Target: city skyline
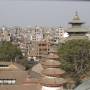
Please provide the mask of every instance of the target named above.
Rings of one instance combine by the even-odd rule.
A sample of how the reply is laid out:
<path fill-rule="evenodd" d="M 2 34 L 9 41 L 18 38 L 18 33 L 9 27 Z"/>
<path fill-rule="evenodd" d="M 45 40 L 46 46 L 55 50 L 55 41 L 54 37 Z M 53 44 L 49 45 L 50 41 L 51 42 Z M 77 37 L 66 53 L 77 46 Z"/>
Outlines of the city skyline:
<path fill-rule="evenodd" d="M 67 25 L 70 20 L 72 20 L 73 15 L 74 17 L 75 11 L 78 11 L 80 17 L 83 22 L 84 20 L 89 27 L 90 23 L 90 19 L 89 21 L 90 12 L 87 11 L 90 10 L 89 2 L 83 2 L 79 1 L 81 2 L 73 1 L 74 2 L 70 1 L 61 2 L 57 1 L 52 1 L 50 2 L 46 1 L 40 2 L 42 1 L 28 1 L 20 0 L 22 1 L 18 0 L 20 1 L 16 0 L 18 1 L 5 0 L 3 1 L 1 0 L 0 3 L 0 26 L 5 25 L 9 26 L 12 25 L 29 26 L 35 25 L 44 26 L 57 26 L 61 25 L 63 26 Z"/>

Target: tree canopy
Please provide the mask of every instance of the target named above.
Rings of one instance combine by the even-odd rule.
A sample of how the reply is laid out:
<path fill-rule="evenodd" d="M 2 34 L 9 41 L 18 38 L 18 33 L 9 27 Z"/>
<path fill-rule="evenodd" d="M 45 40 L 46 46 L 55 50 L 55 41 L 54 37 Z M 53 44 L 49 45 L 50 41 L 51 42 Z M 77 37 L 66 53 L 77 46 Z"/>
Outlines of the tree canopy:
<path fill-rule="evenodd" d="M 18 47 L 14 45 L 10 42 L 3 41 L 5 42 L 1 42 L 0 45 L 0 60 L 2 61 L 6 61 L 15 60 L 15 57 L 20 56 L 22 56 L 21 50 L 18 48 L 16 48 Z"/>
<path fill-rule="evenodd" d="M 71 40 L 64 43 L 66 44 L 62 44 L 60 48 L 59 46 L 59 53 L 62 64 L 63 69 L 68 72 L 70 73 L 68 74 L 71 74 L 74 79 L 76 79 L 80 80 L 81 75 L 85 74 L 90 68 L 90 41 L 86 39 L 84 40 Z"/>

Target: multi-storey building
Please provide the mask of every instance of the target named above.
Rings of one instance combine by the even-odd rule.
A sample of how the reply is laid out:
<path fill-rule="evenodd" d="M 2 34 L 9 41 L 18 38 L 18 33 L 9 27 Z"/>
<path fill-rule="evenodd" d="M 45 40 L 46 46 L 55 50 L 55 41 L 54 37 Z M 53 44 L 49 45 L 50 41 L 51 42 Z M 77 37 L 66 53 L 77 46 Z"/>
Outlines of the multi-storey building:
<path fill-rule="evenodd" d="M 0 41 L 11 41 L 11 33 L 10 33 L 6 30 L 7 28 L 3 26 L 1 29 L 0 36 Z"/>
<path fill-rule="evenodd" d="M 28 50 L 28 57 L 31 58 L 35 58 L 40 59 L 43 55 L 47 55 L 48 53 L 49 47 L 49 43 L 46 41 L 39 41 L 35 42 L 31 42 L 31 44 Z"/>
<path fill-rule="evenodd" d="M 57 27 L 54 33 L 54 37 L 53 38 L 55 44 L 56 42 L 56 44 L 60 43 L 63 38 L 64 40 L 64 29 L 61 27 L 58 28 Z"/>

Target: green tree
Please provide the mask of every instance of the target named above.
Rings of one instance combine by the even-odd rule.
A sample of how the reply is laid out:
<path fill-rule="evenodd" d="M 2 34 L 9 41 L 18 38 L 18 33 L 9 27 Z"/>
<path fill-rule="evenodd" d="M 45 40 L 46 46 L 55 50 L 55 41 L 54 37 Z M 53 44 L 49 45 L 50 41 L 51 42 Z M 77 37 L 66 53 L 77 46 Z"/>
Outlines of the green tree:
<path fill-rule="evenodd" d="M 14 61 L 17 56 L 22 56 L 21 50 L 18 48 L 16 48 L 18 47 L 14 45 L 10 42 L 3 41 L 5 42 L 1 42 L 0 45 L 0 60 L 3 61 L 12 61 L 10 60 Z"/>
<path fill-rule="evenodd" d="M 71 73 L 71 75 L 76 81 L 80 81 L 80 79 L 81 75 L 85 74 L 90 68 L 90 41 L 85 39 L 86 40 L 71 40 L 64 43 L 66 44 L 62 44 L 60 48 L 59 46 L 59 53 L 62 64 L 63 69 L 66 70 L 70 75 Z"/>

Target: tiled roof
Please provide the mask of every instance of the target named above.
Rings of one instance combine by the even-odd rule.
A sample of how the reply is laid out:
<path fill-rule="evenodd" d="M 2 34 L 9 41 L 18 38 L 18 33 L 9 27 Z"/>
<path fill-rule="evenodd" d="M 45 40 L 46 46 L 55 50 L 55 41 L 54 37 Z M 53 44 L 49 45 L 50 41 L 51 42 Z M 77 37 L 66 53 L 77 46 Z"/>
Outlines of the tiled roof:
<path fill-rule="evenodd" d="M 62 78 L 59 78 L 55 77 L 55 78 L 44 76 L 42 79 L 41 85 L 42 83 L 43 86 L 54 87 L 59 87 L 65 83 L 67 82 Z"/>
<path fill-rule="evenodd" d="M 44 69 L 42 72 L 44 75 L 49 76 L 58 76 L 59 77 L 65 73 L 65 71 L 58 68 L 46 68 L 48 69 Z"/>
<path fill-rule="evenodd" d="M 31 84 L 29 85 L 8 85 L 0 86 L 0 90 L 41 90 L 41 88 L 40 84 Z"/>

